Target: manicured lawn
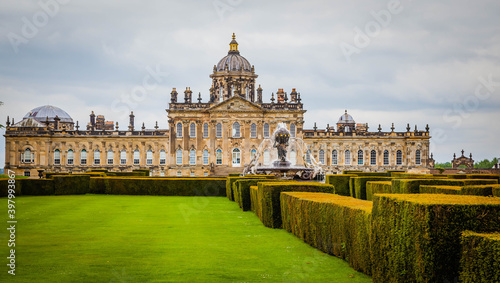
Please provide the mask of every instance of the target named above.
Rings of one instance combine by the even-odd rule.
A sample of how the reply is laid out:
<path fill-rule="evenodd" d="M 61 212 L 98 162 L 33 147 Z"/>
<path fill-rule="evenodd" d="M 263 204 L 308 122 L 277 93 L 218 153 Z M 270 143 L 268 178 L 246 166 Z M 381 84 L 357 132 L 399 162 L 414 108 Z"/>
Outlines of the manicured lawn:
<path fill-rule="evenodd" d="M 1 198 L 0 210 L 5 228 L 0 229 L 0 282 L 255 282 L 259 281 L 276 282 L 371 282 L 370 277 L 354 271 L 344 261 L 316 250 L 285 231 L 265 228 L 252 212 L 242 212 L 236 204 L 221 197 L 177 197 L 85 195 L 79 196 L 16 197 L 16 213 L 18 222 L 16 228 L 16 277 L 7 274 L 8 238 L 6 227 L 7 199 Z"/>

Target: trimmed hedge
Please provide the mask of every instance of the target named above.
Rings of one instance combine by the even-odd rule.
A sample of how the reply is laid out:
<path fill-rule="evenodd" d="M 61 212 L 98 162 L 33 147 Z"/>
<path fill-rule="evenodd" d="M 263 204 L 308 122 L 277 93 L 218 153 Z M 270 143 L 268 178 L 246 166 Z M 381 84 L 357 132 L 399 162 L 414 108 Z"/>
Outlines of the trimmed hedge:
<path fill-rule="evenodd" d="M 52 177 L 54 185 L 54 195 L 67 195 L 84 194 L 89 193 L 90 181 L 91 175 L 68 175 L 60 176 L 54 175 Z"/>
<path fill-rule="evenodd" d="M 449 186 L 441 185 L 443 186 L 435 185 L 421 185 L 419 188 L 419 193 L 424 194 L 442 194 L 461 195 L 461 191 L 463 187 L 459 186 Z"/>
<path fill-rule="evenodd" d="M 393 179 L 390 177 L 382 177 L 374 176 L 372 177 L 354 177 L 350 178 L 352 179 L 353 188 L 352 190 L 355 194 L 353 197 L 364 200 L 368 199 L 367 198 L 366 187 L 366 183 L 369 181 L 389 181 Z"/>
<path fill-rule="evenodd" d="M 460 262 L 460 273 L 459 278 L 460 282 L 500 282 L 500 233 L 493 233 L 487 234 L 477 233 L 470 231 L 464 231 L 461 236 L 462 255 Z"/>
<path fill-rule="evenodd" d="M 273 179 L 276 177 L 273 175 L 259 175 L 235 176 L 231 176 L 230 174 L 230 176 L 226 178 L 226 189 L 225 196 L 227 196 L 229 200 L 234 201 L 235 201 L 233 190 L 232 191 L 233 186 L 232 186 L 235 181 L 239 179 Z"/>
<path fill-rule="evenodd" d="M 396 179 L 428 179 L 443 178 L 447 178 L 446 175 L 438 176 L 437 176 L 430 174 L 425 174 L 407 173 L 393 172 L 390 176 Z"/>
<path fill-rule="evenodd" d="M 440 178 L 438 179 L 393 179 L 392 184 L 391 193 L 395 193 L 410 194 L 419 193 L 419 185 L 438 185 L 459 186 L 480 185 L 493 184 L 497 184 L 498 181 L 493 179 L 444 179 Z"/>
<path fill-rule="evenodd" d="M 250 187 L 255 186 L 260 182 L 285 182 L 285 180 L 278 180 L 261 178 L 253 179 L 248 178 L 244 179 L 239 179 L 234 182 L 232 191 L 233 191 L 235 201 L 243 211 L 247 211 L 251 210 L 251 206 Z"/>
<path fill-rule="evenodd" d="M 176 196 L 225 196 L 225 182 L 226 178 L 165 178 L 152 178 L 138 177 L 132 178 L 110 177 L 98 177 L 90 182 L 91 186 L 89 192 L 95 192 L 118 195 L 153 195 Z"/>
<path fill-rule="evenodd" d="M 15 191 L 20 195 L 54 195 L 55 194 L 54 183 L 54 179 L 22 179 L 20 183 L 16 181 L 16 186 L 21 188 L 20 194 L 18 190 Z"/>
<path fill-rule="evenodd" d="M 258 218 L 259 218 L 260 220 L 261 216 L 259 213 L 261 212 L 261 205 L 258 198 L 258 186 L 250 186 L 250 191 L 251 207 L 251 211 L 255 212 Z"/>
<path fill-rule="evenodd" d="M 336 175 L 326 175 L 325 178 L 325 184 L 330 184 L 334 186 L 336 194 L 346 196 L 350 196 L 349 181 L 351 177 L 355 177 L 357 175 L 351 174 L 340 174 Z"/>
<path fill-rule="evenodd" d="M 47 173 L 43 173 L 45 174 L 45 178 L 47 179 L 51 179 L 53 176 L 57 175 L 61 176 L 59 175 L 70 175 L 70 173 L 66 173 L 58 172 L 60 173 L 54 172 L 45 172 Z"/>
<path fill-rule="evenodd" d="M 315 192 L 334 193 L 334 186 L 327 184 L 309 182 L 292 182 L 259 182 L 258 185 L 257 198 L 260 203 L 257 207 L 257 210 L 260 206 L 261 213 L 260 219 L 264 225 L 264 226 L 272 228 L 281 228 L 282 224 L 280 201 L 280 192 Z"/>
<path fill-rule="evenodd" d="M 498 197 L 500 197 L 500 187 L 494 187 L 493 189 L 492 187 L 492 192 L 493 196 Z"/>
<path fill-rule="evenodd" d="M 314 247 L 326 253 L 334 255 L 344 259 L 355 269 L 369 275 L 371 274 L 370 242 L 369 238 L 372 206 L 372 202 L 332 194 L 299 192 L 282 192 L 281 197 L 281 212 L 283 220 L 283 229 L 295 235 Z"/>
<path fill-rule="evenodd" d="M 366 199 L 372 201 L 373 199 L 373 194 L 378 193 L 391 193 L 391 189 L 392 183 L 391 181 L 368 181 L 366 184 Z"/>
<path fill-rule="evenodd" d="M 477 196 L 456 196 L 437 194 L 376 194 L 374 198 L 372 216 L 372 227 L 371 238 L 373 267 L 372 272 L 373 282 L 452 282 L 459 276 L 460 254 L 460 236 L 462 231 L 469 230 L 480 232 L 500 231 L 500 199 Z"/>
<path fill-rule="evenodd" d="M 457 178 L 462 179 L 495 179 L 500 182 L 500 175 L 496 174 L 450 174 L 449 173 L 448 178 L 453 179 Z"/>

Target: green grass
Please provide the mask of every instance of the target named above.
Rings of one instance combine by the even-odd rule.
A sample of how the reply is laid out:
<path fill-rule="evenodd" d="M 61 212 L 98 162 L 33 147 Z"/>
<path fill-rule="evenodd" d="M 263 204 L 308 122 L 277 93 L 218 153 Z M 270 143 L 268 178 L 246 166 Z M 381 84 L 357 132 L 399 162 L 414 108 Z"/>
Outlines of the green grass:
<path fill-rule="evenodd" d="M 16 277 L 8 274 L 7 259 L 8 253 L 6 228 L 0 229 L 0 267 L 0 282 L 260 282 L 371 282 L 371 278 L 350 268 L 343 260 L 320 252 L 283 230 L 265 228 L 253 212 L 242 212 L 238 206 L 224 198 L 190 197 L 130 196 L 83 195 L 75 196 L 16 197 L 17 226 L 16 235 Z M 7 202 L 4 197 L 1 202 L 7 215 Z M 5 217 L 2 226 L 7 226 Z"/>

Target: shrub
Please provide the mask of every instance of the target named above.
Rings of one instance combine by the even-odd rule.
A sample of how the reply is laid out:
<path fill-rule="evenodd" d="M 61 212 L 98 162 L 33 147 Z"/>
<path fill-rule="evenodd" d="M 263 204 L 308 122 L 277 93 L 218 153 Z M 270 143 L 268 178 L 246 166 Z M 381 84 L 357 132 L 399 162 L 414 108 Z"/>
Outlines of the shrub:
<path fill-rule="evenodd" d="M 47 179 L 51 179 L 53 177 L 51 176 L 58 175 L 70 175 L 70 173 L 66 173 L 58 172 L 60 173 L 52 172 L 45 172 L 47 173 L 43 173 L 45 174 L 45 178 Z"/>
<path fill-rule="evenodd" d="M 348 261 L 350 266 L 369 275 L 371 271 L 370 247 L 369 242 L 372 202 L 332 194 L 299 192 L 283 192 L 281 196 L 281 212 L 283 220 L 283 228 L 292 233 L 314 247 L 326 253 L 340 257 Z"/>
<path fill-rule="evenodd" d="M 436 185 L 421 185 L 419 188 L 419 193 L 424 194 L 445 194 L 460 195 L 461 193 L 462 187 L 460 186 L 452 186 L 440 185 L 442 186 Z"/>
<path fill-rule="evenodd" d="M 253 175 L 241 176 L 237 175 L 239 176 L 230 176 L 226 178 L 226 190 L 225 194 L 228 198 L 229 200 L 234 201 L 235 201 L 234 194 L 232 188 L 233 188 L 233 184 L 236 180 L 244 178 L 249 179 L 273 179 L 276 177 L 273 175 Z"/>
<path fill-rule="evenodd" d="M 460 282 L 500 282 L 500 233 L 492 233 L 488 234 L 480 233 L 475 233 L 471 231 L 463 231 L 461 238 L 461 248 L 460 273 L 459 278 Z"/>
<path fill-rule="evenodd" d="M 90 175 L 73 175 L 59 176 L 55 175 L 51 178 L 54 180 L 54 195 L 65 195 L 84 194 L 89 193 L 90 181 Z"/>
<path fill-rule="evenodd" d="M 406 171 L 402 170 L 388 170 L 385 172 L 387 177 L 393 177 L 392 174 L 395 173 L 406 173 Z"/>
<path fill-rule="evenodd" d="M 493 196 L 498 197 L 500 197 L 500 187 L 494 187 L 493 186 L 492 191 Z"/>
<path fill-rule="evenodd" d="M 392 179 L 391 177 L 379 177 L 375 176 L 373 177 L 356 177 L 350 178 L 353 180 L 354 192 L 355 193 L 353 197 L 360 199 L 365 200 L 367 199 L 366 190 L 366 182 L 371 181 L 388 181 Z"/>
<path fill-rule="evenodd" d="M 136 169 L 132 170 L 132 172 L 138 174 L 138 176 L 150 176 L 150 170 L 148 169 Z"/>
<path fill-rule="evenodd" d="M 251 210 L 251 206 L 250 187 L 255 186 L 260 182 L 281 182 L 286 180 L 277 180 L 261 178 L 250 179 L 249 177 L 244 179 L 240 179 L 236 180 L 233 184 L 233 192 L 235 200 L 243 211 L 247 211 Z"/>
<path fill-rule="evenodd" d="M 258 186 L 250 186 L 250 190 L 251 206 L 251 211 L 255 212 L 258 218 L 260 219 L 261 217 L 261 202 L 259 202 L 258 193 Z"/>
<path fill-rule="evenodd" d="M 468 185 L 463 187 L 461 191 L 462 196 L 463 195 L 472 195 L 489 196 L 493 195 L 493 189 L 496 188 L 500 188 L 500 185 L 496 184 L 492 184 L 494 185 Z"/>
<path fill-rule="evenodd" d="M 54 180 L 52 179 L 22 179 L 21 182 L 16 182 L 17 186 L 21 185 L 21 195 L 54 195 Z"/>
<path fill-rule="evenodd" d="M 392 185 L 391 181 L 368 181 L 366 184 L 366 196 L 367 200 L 373 200 L 373 194 L 380 193 L 391 193 L 391 187 Z"/>
<path fill-rule="evenodd" d="M 396 179 L 429 179 L 442 178 L 446 178 L 446 175 L 438 176 L 437 176 L 430 174 L 425 174 L 407 173 L 393 172 L 390 176 Z"/>
<path fill-rule="evenodd" d="M 351 174 L 341 174 L 337 175 L 326 175 L 325 178 L 325 184 L 329 184 L 333 185 L 335 189 L 335 193 L 339 195 L 350 196 L 349 183 L 349 181 L 351 177 L 355 177 L 357 175 Z"/>
<path fill-rule="evenodd" d="M 380 194 L 374 196 L 372 219 L 371 243 L 372 247 L 372 278 L 374 282 L 439 282 L 452 281 L 458 276 L 460 255 L 460 235 L 463 230 L 470 230 L 481 232 L 500 231 L 500 199 L 477 196 L 457 196 L 437 194 Z"/>
<path fill-rule="evenodd" d="M 281 228 L 282 222 L 281 218 L 280 197 L 280 192 L 290 192 L 294 191 L 309 192 L 318 192 L 333 193 L 334 189 L 333 185 L 308 182 L 259 182 L 258 187 L 257 198 L 260 203 L 261 215 L 260 219 L 266 227 L 275 228 Z"/>
<path fill-rule="evenodd" d="M 439 185 L 458 186 L 475 185 L 492 184 L 496 184 L 497 180 L 464 179 L 452 179 L 439 178 L 435 179 L 392 179 L 392 193 L 419 193 L 419 185 Z"/>

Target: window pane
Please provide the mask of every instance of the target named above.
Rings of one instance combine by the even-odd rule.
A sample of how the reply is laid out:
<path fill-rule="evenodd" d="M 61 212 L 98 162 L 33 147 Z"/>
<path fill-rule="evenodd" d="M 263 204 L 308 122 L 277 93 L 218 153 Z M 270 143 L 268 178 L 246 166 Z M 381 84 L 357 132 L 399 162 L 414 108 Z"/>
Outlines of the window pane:
<path fill-rule="evenodd" d="M 270 129 L 269 128 L 269 124 L 265 123 L 264 126 L 264 138 L 269 138 L 269 133 Z"/>
<path fill-rule="evenodd" d="M 307 150 L 306 155 L 306 163 L 311 164 L 311 150 Z"/>
<path fill-rule="evenodd" d="M 189 161 L 190 165 L 195 165 L 196 161 L 195 163 L 195 155 L 196 153 L 194 149 L 191 149 L 190 152 Z"/>
<path fill-rule="evenodd" d="M 162 165 L 166 164 L 166 154 L 165 150 L 160 150 L 160 157 L 159 155 L 160 161 L 160 165 Z"/>
<path fill-rule="evenodd" d="M 178 123 L 177 126 L 177 137 L 182 137 L 182 123 Z"/>
<path fill-rule="evenodd" d="M 363 160 L 364 162 L 363 157 L 363 152 L 364 151 L 360 150 L 358 152 L 358 165 L 362 165 L 364 164 Z"/>
<path fill-rule="evenodd" d="M 68 150 L 67 155 L 67 164 L 69 165 L 73 165 L 74 155 L 73 150 L 69 149 L 71 150 Z"/>
<path fill-rule="evenodd" d="M 332 153 L 332 165 L 337 165 L 338 163 L 338 155 L 337 150 L 333 150 Z"/>
<path fill-rule="evenodd" d="M 323 166 L 325 163 L 325 157 L 324 150 L 320 150 L 319 153 L 319 164 L 320 162 Z"/>
<path fill-rule="evenodd" d="M 351 164 L 351 160 L 350 151 L 348 150 L 346 151 L 345 152 L 345 165 L 349 165 Z"/>
<path fill-rule="evenodd" d="M 60 152 L 57 148 L 54 152 L 54 163 L 55 165 L 59 165 L 60 163 Z"/>
<path fill-rule="evenodd" d="M 133 161 L 134 165 L 139 165 L 140 163 L 140 151 L 138 150 L 134 150 L 133 157 Z"/>
<path fill-rule="evenodd" d="M 146 159 L 147 159 L 146 161 L 147 165 L 152 165 L 153 163 L 153 154 L 152 150 L 148 150 L 147 153 Z"/>
<path fill-rule="evenodd" d="M 252 123 L 251 126 L 251 138 L 257 138 L 257 127 L 255 123 Z"/>
<path fill-rule="evenodd" d="M 122 165 L 126 165 L 126 150 L 122 150 L 120 153 L 120 164 Z"/>
<path fill-rule="evenodd" d="M 419 149 L 418 151 L 417 149 L 415 158 L 416 162 L 416 165 L 421 165 L 421 153 Z"/>
<path fill-rule="evenodd" d="M 217 138 L 221 138 L 222 136 L 222 124 L 220 123 L 219 122 L 216 126 L 216 136 Z"/>
<path fill-rule="evenodd" d="M 386 150 L 385 149 L 383 157 L 384 161 L 383 160 L 384 164 L 385 165 L 389 165 L 389 152 Z"/>
<path fill-rule="evenodd" d="M 176 164 L 178 165 L 182 165 L 182 150 L 180 149 L 178 149 L 176 153 Z"/>
<path fill-rule="evenodd" d="M 233 138 L 239 138 L 240 136 L 240 124 L 238 122 L 234 122 L 236 123 L 233 123 L 233 130 L 232 135 L 233 133 Z"/>
<path fill-rule="evenodd" d="M 208 138 L 209 136 L 209 127 L 208 123 L 205 123 L 203 126 L 203 138 Z"/>
<path fill-rule="evenodd" d="M 398 165 L 402 165 L 402 151 L 400 150 L 397 151 L 396 160 L 396 164 Z"/>
<path fill-rule="evenodd" d="M 374 150 L 372 150 L 370 154 L 370 164 L 372 165 L 376 165 L 376 151 Z"/>
<path fill-rule="evenodd" d="M 292 123 L 290 126 L 290 133 L 292 138 L 295 138 L 296 134 L 295 124 Z"/>
<path fill-rule="evenodd" d="M 111 150 L 110 149 L 107 153 L 107 161 L 108 165 L 112 165 L 113 163 L 113 151 Z"/>
<path fill-rule="evenodd" d="M 95 165 L 99 165 L 100 163 L 100 152 L 99 150 L 95 150 L 94 153 L 94 163 Z"/>
<path fill-rule="evenodd" d="M 80 160 L 80 164 L 82 165 L 86 165 L 87 163 L 87 152 L 84 148 L 81 152 Z"/>
<path fill-rule="evenodd" d="M 195 123 L 191 123 L 190 126 L 190 137 L 192 138 L 196 137 L 196 128 Z"/>
<path fill-rule="evenodd" d="M 208 150 L 205 149 L 203 152 L 203 165 L 208 165 L 209 163 L 209 154 Z"/>
<path fill-rule="evenodd" d="M 218 165 L 222 165 L 222 152 L 219 148 L 216 152 L 216 164 Z"/>

